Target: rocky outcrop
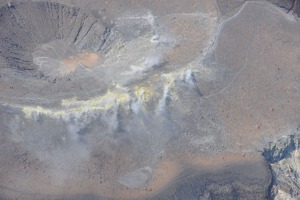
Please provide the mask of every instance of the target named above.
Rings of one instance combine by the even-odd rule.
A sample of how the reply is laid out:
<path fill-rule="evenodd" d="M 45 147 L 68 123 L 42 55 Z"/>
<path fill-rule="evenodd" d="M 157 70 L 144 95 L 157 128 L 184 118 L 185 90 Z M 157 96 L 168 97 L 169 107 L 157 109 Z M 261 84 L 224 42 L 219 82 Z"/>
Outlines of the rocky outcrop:
<path fill-rule="evenodd" d="M 187 170 L 172 182 L 167 188 L 156 195 L 147 200 L 175 200 L 179 199 L 200 200 L 226 200 L 230 199 L 247 200 L 258 200 L 269 199 L 267 191 L 271 179 L 269 170 L 268 170 L 265 162 L 252 160 L 251 162 L 240 163 L 227 166 L 217 170 L 209 169 L 201 170 L 191 169 Z"/>
<path fill-rule="evenodd" d="M 300 1 L 298 0 L 268 0 L 273 3 L 279 7 L 284 9 L 288 12 L 292 12 L 299 17 L 300 17 Z"/>
<path fill-rule="evenodd" d="M 269 147 L 264 150 L 263 155 L 270 164 L 270 166 L 272 173 L 273 181 L 272 185 L 270 189 L 270 198 L 275 200 L 292 199 L 300 199 L 300 182 L 299 178 L 300 172 L 300 152 L 299 148 L 300 144 L 300 131 L 298 127 L 298 130 L 294 133 L 275 142 L 269 144 Z"/>

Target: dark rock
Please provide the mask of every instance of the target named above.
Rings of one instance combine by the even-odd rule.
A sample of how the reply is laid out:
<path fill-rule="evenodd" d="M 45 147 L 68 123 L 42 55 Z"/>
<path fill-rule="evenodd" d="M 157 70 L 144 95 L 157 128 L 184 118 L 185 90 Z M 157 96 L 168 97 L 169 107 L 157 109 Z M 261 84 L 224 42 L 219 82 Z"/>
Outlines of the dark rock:
<path fill-rule="evenodd" d="M 268 148 L 266 148 L 263 154 L 266 159 L 270 164 L 270 168 L 272 172 L 272 184 L 270 188 L 270 199 L 300 199 L 300 186 L 299 188 L 300 183 L 298 178 L 300 174 L 300 170 L 298 162 L 299 157 L 300 133 L 298 130 L 297 132 L 270 144 Z"/>
<path fill-rule="evenodd" d="M 235 164 L 215 171 L 213 170 L 209 170 L 197 171 L 196 169 L 192 170 L 188 170 L 175 179 L 172 184 L 158 194 L 148 199 L 165 200 L 187 199 L 191 200 L 206 199 L 226 200 L 231 199 L 243 199 L 248 200 L 269 199 L 267 191 L 271 181 L 271 175 L 268 169 L 266 168 L 267 164 L 254 161 L 242 164 Z"/>

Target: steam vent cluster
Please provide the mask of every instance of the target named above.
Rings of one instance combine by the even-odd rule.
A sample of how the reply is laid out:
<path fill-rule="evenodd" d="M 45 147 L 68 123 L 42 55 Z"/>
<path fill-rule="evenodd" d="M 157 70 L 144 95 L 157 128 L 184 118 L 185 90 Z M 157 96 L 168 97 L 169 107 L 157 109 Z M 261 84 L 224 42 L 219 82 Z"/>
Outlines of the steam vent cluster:
<path fill-rule="evenodd" d="M 71 199 L 132 200 L 138 199 L 157 200 L 187 200 L 252 199 L 291 200 L 300 198 L 299 161 L 300 88 L 300 47 L 299 0 L 240 0 L 185 0 L 181 1 L 161 0 L 146 1 L 142 0 L 84 0 L 0 0 L 0 200 Z"/>

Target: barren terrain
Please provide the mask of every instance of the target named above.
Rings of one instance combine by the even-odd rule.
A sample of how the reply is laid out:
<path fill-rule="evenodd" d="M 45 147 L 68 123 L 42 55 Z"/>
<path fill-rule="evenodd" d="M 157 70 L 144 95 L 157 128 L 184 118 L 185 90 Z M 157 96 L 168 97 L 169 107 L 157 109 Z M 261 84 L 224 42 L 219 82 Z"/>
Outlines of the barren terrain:
<path fill-rule="evenodd" d="M 288 136 L 297 130 L 300 120 L 300 26 L 299 22 L 300 4 L 298 0 L 245 1 L 241 0 L 152 0 L 107 0 L 0 0 L 0 199 L 200 199 L 297 199 L 299 190 L 298 173 L 298 135 Z"/>

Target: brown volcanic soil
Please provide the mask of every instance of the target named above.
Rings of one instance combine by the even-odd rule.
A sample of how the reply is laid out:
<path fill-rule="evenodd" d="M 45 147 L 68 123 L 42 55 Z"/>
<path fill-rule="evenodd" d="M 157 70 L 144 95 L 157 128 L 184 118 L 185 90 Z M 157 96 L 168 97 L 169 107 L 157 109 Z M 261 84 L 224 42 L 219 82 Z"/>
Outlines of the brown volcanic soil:
<path fill-rule="evenodd" d="M 274 8 L 258 3 L 256 4 L 246 4 L 240 14 L 226 24 L 223 29 L 224 37 L 220 37 L 218 43 L 217 51 L 221 52 L 216 60 L 226 66 L 226 70 L 230 70 L 235 71 L 234 75 L 227 80 L 227 85 L 216 95 L 211 97 L 218 106 L 219 113 L 229 129 L 237 143 L 251 145 L 250 141 L 263 140 L 269 136 L 281 135 L 285 131 L 291 132 L 299 123 L 299 113 L 298 109 L 293 109 L 300 106 L 297 86 L 299 81 L 298 72 L 298 66 L 299 62 L 298 57 L 300 51 L 298 41 L 295 37 L 300 28 L 294 25 L 298 23 L 291 21 Z M 240 39 L 244 41 L 237 43 L 228 51 L 225 51 L 229 45 Z M 233 61 L 233 58 L 237 56 L 242 59 Z M 243 23 L 246 19 L 248 23 Z M 232 34 L 232 29 L 236 30 Z M 230 37 L 226 36 L 230 33 Z"/>

